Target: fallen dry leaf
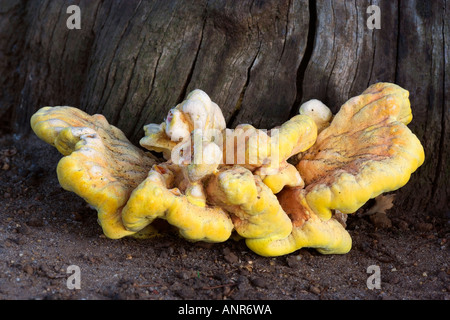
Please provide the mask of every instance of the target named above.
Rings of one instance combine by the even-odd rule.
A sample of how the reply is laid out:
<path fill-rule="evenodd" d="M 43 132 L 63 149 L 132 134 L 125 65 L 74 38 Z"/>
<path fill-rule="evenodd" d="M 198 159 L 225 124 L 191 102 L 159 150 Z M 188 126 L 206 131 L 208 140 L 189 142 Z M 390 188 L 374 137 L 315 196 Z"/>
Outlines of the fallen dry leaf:
<path fill-rule="evenodd" d="M 375 198 L 375 203 L 369 210 L 362 214 L 365 215 L 371 215 L 377 213 L 386 213 L 386 211 L 390 209 L 394 206 L 393 202 L 395 197 L 395 193 L 390 195 L 379 195 L 379 196 Z"/>
<path fill-rule="evenodd" d="M 345 229 L 347 225 L 346 223 L 347 221 L 347 214 L 340 212 L 342 211 L 336 210 L 334 212 L 334 217 Z"/>

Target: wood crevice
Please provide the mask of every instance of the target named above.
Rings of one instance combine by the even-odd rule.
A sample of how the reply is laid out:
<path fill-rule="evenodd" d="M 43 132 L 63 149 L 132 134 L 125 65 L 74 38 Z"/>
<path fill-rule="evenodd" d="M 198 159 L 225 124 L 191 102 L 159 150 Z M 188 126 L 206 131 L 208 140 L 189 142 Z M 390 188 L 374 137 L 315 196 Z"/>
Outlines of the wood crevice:
<path fill-rule="evenodd" d="M 290 109 L 289 117 L 292 117 L 298 114 L 298 110 L 302 102 L 303 98 L 303 84 L 306 70 L 311 61 L 313 54 L 317 34 L 317 6 L 315 0 L 309 0 L 308 3 L 309 16 L 308 27 L 307 41 L 305 49 L 296 74 L 296 96 L 293 104 Z"/>

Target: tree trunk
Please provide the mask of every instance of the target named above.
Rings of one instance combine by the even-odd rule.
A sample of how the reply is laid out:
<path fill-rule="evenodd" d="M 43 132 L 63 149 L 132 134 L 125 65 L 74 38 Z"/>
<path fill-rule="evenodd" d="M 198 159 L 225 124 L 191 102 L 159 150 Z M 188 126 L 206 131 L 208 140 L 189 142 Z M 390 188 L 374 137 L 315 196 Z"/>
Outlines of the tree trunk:
<path fill-rule="evenodd" d="M 296 0 L 186 1 L 178 0 L 156 1 L 134 0 L 121 1 L 83 0 L 0 0 L 0 125 L 21 134 L 29 132 L 29 117 L 41 106 L 69 105 L 81 108 L 89 113 L 102 113 L 135 143 L 143 136 L 143 125 L 152 122 L 160 123 L 169 109 L 184 99 L 186 94 L 196 88 L 204 89 L 222 109 L 230 128 L 240 123 L 250 123 L 260 128 L 269 128 L 280 124 L 297 112 L 301 103 L 312 98 L 320 99 L 335 112 L 349 98 L 359 94 L 371 84 L 382 81 L 393 82 L 409 90 L 414 119 L 409 126 L 425 147 L 426 161 L 398 193 L 395 205 L 401 209 L 429 214 L 448 211 L 450 194 L 450 150 L 448 132 L 450 127 L 449 38 L 450 9 L 447 0 L 429 1 L 416 0 L 378 1 Z M 70 15 L 66 10 L 73 3 L 81 8 L 81 29 L 68 29 L 65 24 Z M 368 18 L 367 7 L 373 4 L 381 8 L 381 29 L 369 29 L 366 24 Z"/>

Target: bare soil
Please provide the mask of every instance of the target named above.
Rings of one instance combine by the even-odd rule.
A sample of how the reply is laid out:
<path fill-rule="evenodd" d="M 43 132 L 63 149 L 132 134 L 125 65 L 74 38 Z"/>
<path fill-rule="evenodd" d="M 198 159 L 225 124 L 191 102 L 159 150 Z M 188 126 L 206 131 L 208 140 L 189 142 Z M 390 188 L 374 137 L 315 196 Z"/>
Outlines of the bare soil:
<path fill-rule="evenodd" d="M 398 208 L 389 209 L 387 223 L 356 214 L 348 217 L 347 227 L 353 239 L 353 248 L 347 255 L 322 255 L 311 249 L 301 249 L 289 255 L 273 258 L 261 257 L 250 251 L 242 241 L 230 240 L 221 244 L 191 243 L 169 232 L 161 237 L 144 240 L 129 238 L 113 240 L 104 237 L 96 219 L 96 213 L 78 196 L 59 187 L 55 169 L 61 156 L 57 151 L 34 136 L 19 137 L 4 134 L 0 139 L 0 300 L 45 299 L 109 299 L 144 299 L 163 300 L 186 299 L 302 300 L 307 299 L 362 300 L 389 299 L 446 300 L 450 299 L 449 230 L 448 215 L 439 214 L 427 215 L 415 212 L 403 212 Z M 67 282 L 70 275 L 66 269 L 71 265 L 79 266 L 81 273 L 81 289 L 68 289 Z M 373 274 L 367 271 L 374 265 L 380 268 L 381 288 L 368 289 L 367 280 Z"/>

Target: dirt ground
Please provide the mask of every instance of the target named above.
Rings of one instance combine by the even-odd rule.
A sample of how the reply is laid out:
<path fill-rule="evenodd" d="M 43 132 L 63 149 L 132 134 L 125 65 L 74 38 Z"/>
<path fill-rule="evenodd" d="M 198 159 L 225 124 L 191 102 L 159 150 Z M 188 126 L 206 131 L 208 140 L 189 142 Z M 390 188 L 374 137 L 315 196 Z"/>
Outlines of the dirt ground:
<path fill-rule="evenodd" d="M 342 299 L 355 300 L 395 299 L 446 300 L 450 299 L 449 230 L 449 217 L 437 214 L 430 216 L 413 212 L 403 213 L 393 209 L 388 212 L 388 223 L 380 223 L 367 216 L 352 215 L 347 219 L 347 227 L 353 239 L 353 249 L 346 255 L 321 255 L 312 249 L 302 249 L 286 256 L 271 258 L 260 257 L 249 250 L 242 241 L 230 240 L 221 244 L 190 243 L 170 233 L 162 237 L 144 240 L 129 238 L 111 240 L 104 237 L 96 219 L 96 212 L 87 206 L 82 199 L 59 186 L 55 169 L 61 155 L 53 148 L 32 135 L 25 137 L 1 135 L 0 143 L 0 300 L 25 299 L 134 299 L 172 300 L 177 299 L 246 299 L 259 300 Z M 72 273 L 67 271 L 72 264 L 80 268 L 80 289 L 69 289 L 67 283 Z M 368 289 L 368 283 L 373 285 L 373 269 L 380 267 L 380 288 Z"/>

